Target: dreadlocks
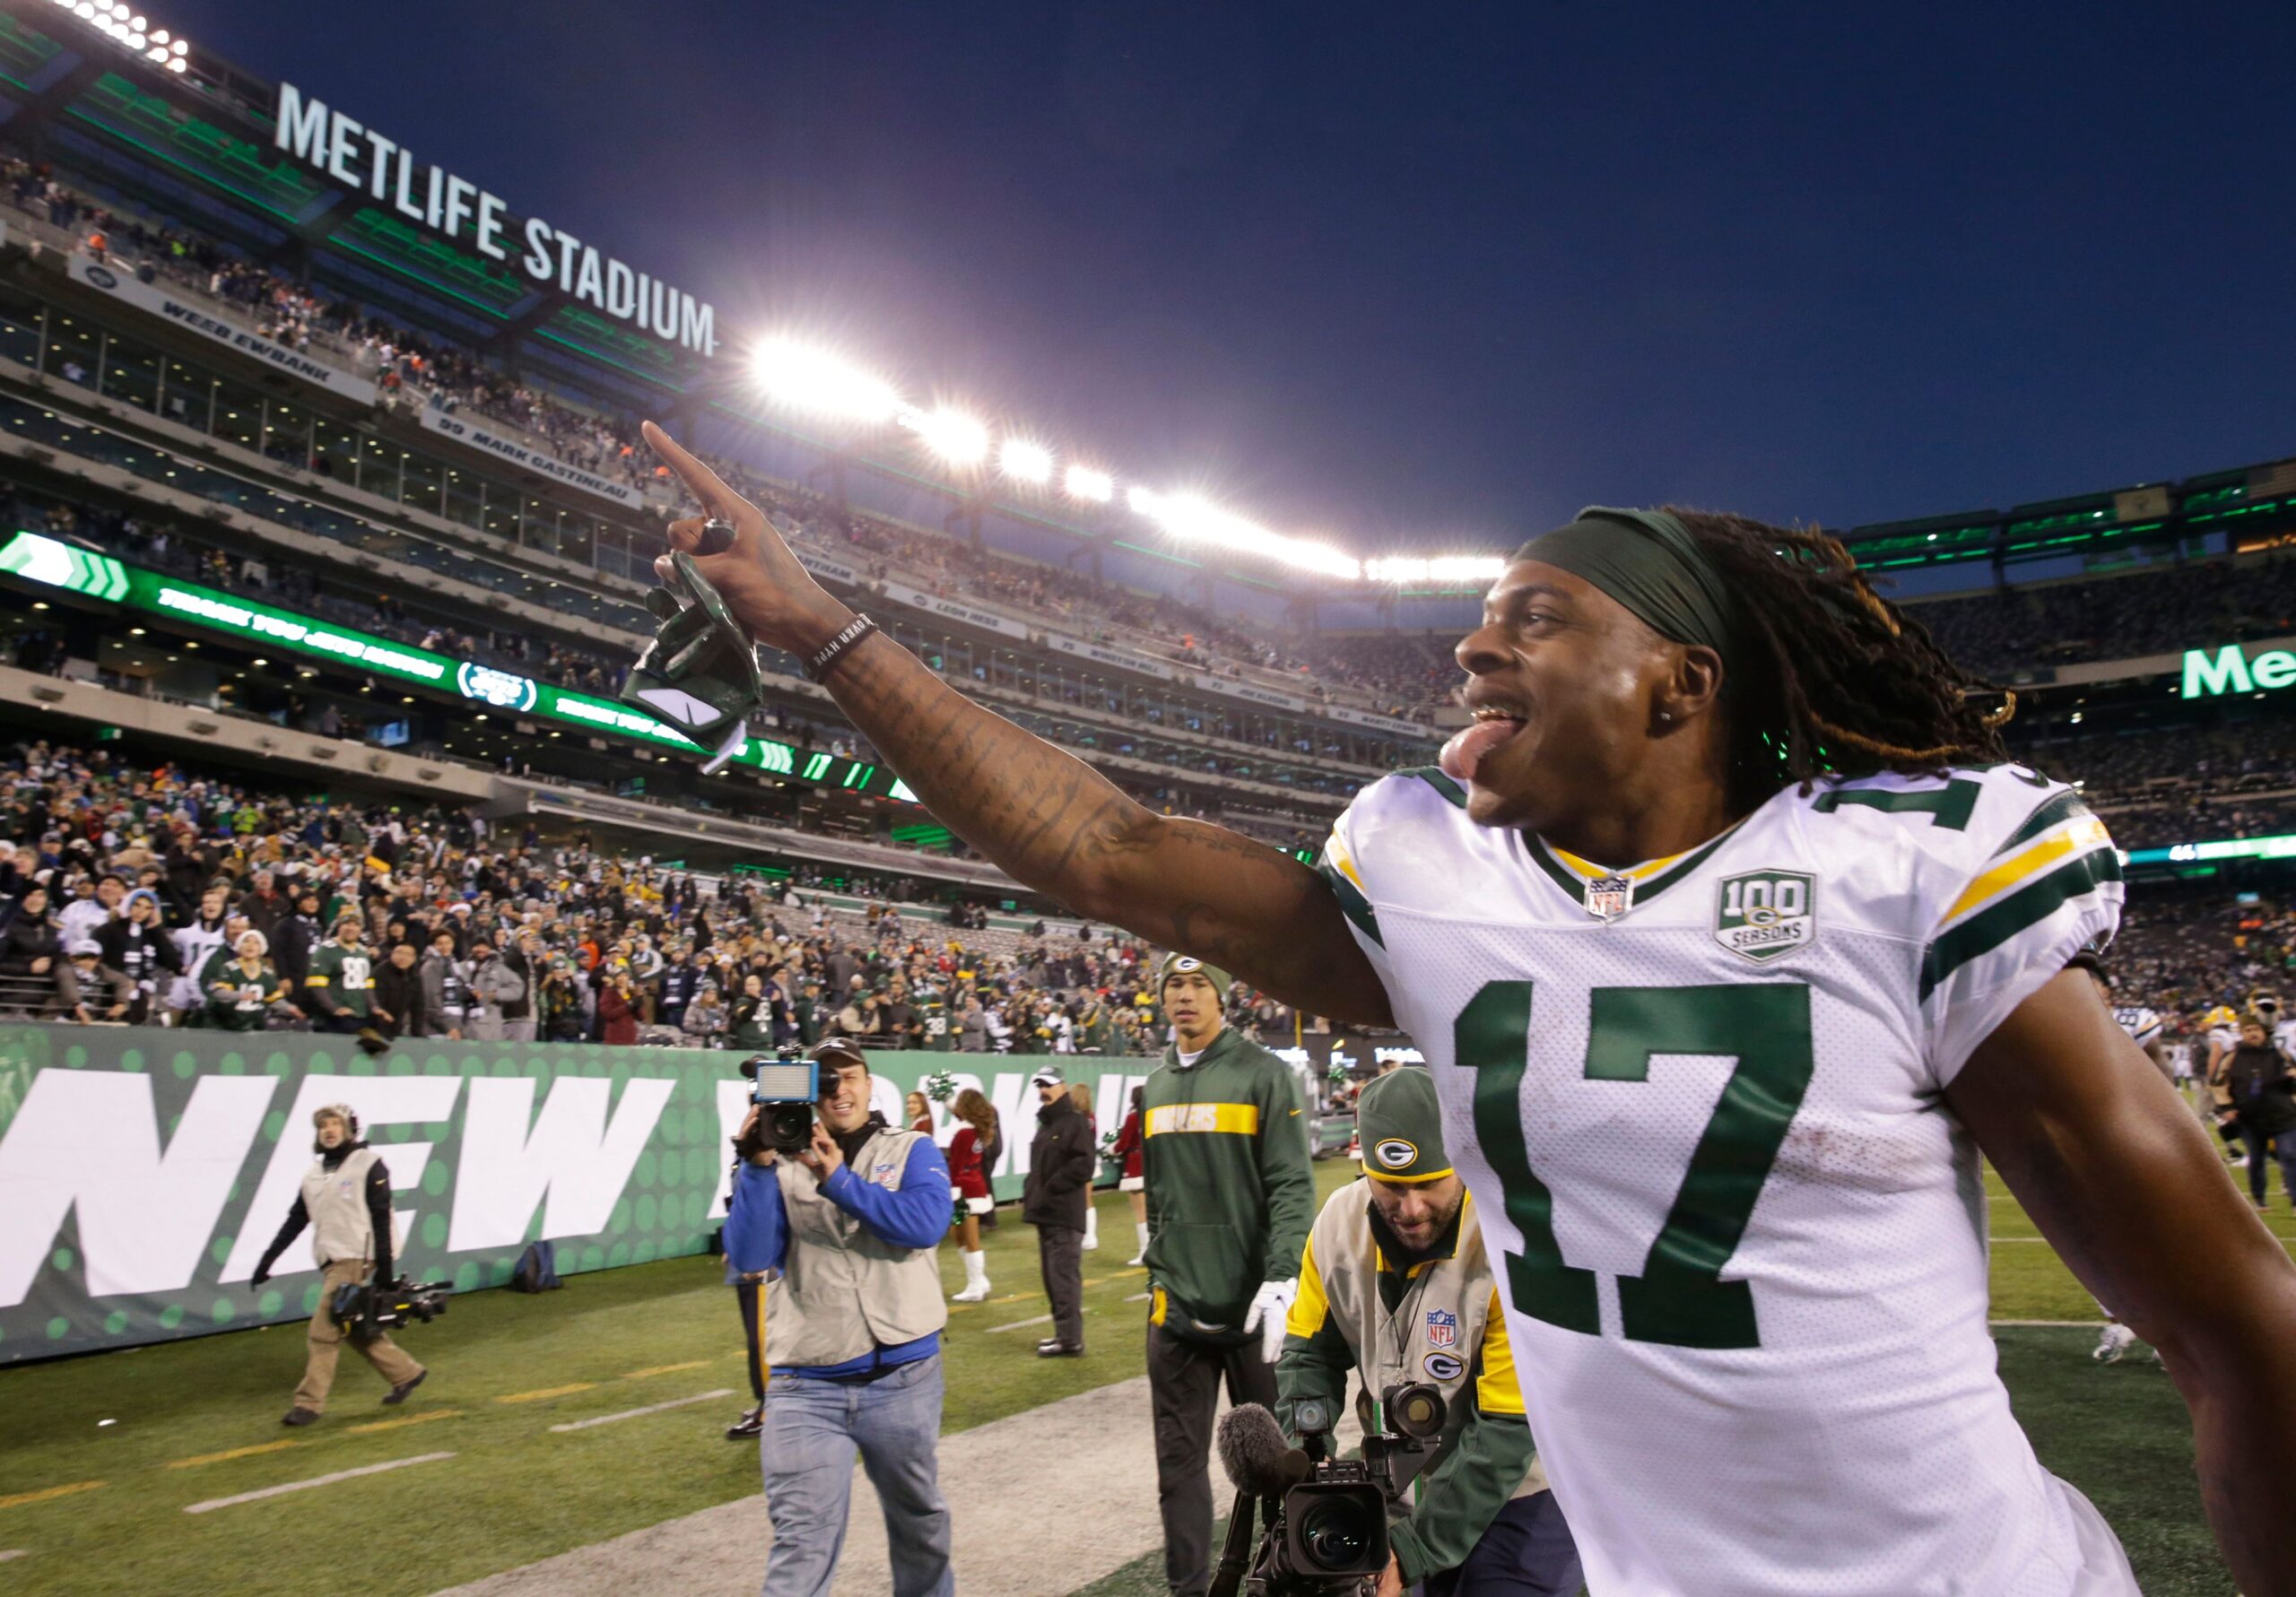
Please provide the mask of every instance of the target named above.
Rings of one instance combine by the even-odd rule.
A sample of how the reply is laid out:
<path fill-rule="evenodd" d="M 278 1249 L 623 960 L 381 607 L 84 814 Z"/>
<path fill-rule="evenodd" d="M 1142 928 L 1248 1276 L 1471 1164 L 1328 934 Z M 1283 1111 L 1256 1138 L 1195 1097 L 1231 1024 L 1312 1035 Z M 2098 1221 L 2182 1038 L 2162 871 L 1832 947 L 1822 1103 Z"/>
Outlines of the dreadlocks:
<path fill-rule="evenodd" d="M 1789 530 L 1738 516 L 1671 508 L 1736 597 L 1750 679 L 1726 688 L 1736 743 L 1732 759 L 1732 783 L 1753 803 L 1788 781 L 1807 788 L 1818 777 L 1935 774 L 1949 767 L 1997 764 L 2009 758 L 1997 732 L 2013 712 L 2014 698 L 1954 665 L 1921 626 L 1876 595 L 1840 542 L 1814 530 Z"/>

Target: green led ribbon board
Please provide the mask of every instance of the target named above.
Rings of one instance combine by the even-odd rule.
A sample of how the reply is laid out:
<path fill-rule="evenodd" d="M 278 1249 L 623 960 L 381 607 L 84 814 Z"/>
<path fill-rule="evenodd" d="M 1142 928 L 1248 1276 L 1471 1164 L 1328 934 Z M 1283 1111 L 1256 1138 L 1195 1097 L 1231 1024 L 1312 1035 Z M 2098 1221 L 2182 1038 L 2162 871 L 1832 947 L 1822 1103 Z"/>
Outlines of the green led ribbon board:
<path fill-rule="evenodd" d="M 0 574 L 188 623 L 219 634 L 412 683 L 522 716 L 556 721 L 591 733 L 700 754 L 693 742 L 662 723 L 614 703 L 480 664 L 402 644 L 168 577 L 34 533 L 20 531 L 0 550 Z M 767 773 L 916 803 L 915 793 L 886 768 L 752 736 L 735 760 Z"/>

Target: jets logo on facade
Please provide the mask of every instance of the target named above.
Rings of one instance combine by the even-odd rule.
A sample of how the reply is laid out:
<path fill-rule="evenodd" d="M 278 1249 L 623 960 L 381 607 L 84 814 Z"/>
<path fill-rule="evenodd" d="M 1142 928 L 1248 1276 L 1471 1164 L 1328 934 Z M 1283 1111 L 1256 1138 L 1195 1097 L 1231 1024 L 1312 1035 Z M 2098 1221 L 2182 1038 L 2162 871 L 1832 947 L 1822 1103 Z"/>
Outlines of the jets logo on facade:
<path fill-rule="evenodd" d="M 457 688 L 465 697 L 501 708 L 522 712 L 533 708 L 536 699 L 535 684 L 528 678 L 465 661 L 457 671 Z"/>
<path fill-rule="evenodd" d="M 1419 1153 L 1414 1143 L 1401 1138 L 1383 1139 L 1373 1146 L 1374 1158 L 1385 1167 L 1391 1170 L 1405 1169 L 1415 1162 Z"/>

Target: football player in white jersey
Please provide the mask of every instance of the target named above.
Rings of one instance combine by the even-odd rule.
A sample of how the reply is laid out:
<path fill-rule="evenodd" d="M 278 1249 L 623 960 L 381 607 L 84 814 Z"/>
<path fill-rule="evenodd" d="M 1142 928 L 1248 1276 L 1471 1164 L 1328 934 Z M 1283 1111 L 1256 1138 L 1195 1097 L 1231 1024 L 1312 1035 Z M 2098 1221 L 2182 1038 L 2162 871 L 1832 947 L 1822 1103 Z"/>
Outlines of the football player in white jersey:
<path fill-rule="evenodd" d="M 2158 1013 L 2144 1006 L 2118 1005 L 2112 1007 L 2113 1019 L 2175 1086 L 2177 1076 L 2166 1061 L 2162 1037 L 2164 1024 Z M 2118 1363 L 2135 1342 L 2135 1333 L 2115 1315 L 2110 1307 L 2099 1298 L 2098 1306 L 2104 1318 L 2100 1341 L 2091 1356 L 2098 1363 Z M 2112 983 L 2094 946 L 2084 950 L 2072 961 L 2076 968 L 2085 968 L 2096 983 L 2100 997 L 2110 1004 Z"/>
<path fill-rule="evenodd" d="M 2234 1580 L 2250 1594 L 2296 1593 L 2296 1393 L 2283 1351 L 2296 1315 L 2296 1267 L 2228 1183 L 2205 1137 L 2070 959 L 2118 921 L 2118 855 L 2075 793 L 2008 763 L 1972 683 L 1867 587 L 1832 540 L 1716 516 L 1596 512 L 1520 551 L 1457 652 L 1476 719 L 1434 770 L 1396 774 L 1365 788 L 1334 830 L 1326 877 L 1221 827 L 1153 814 L 1079 760 L 972 703 L 814 582 L 765 518 L 649 423 L 648 438 L 733 539 L 697 564 L 760 640 L 795 654 L 935 817 L 1016 878 L 1089 917 L 1212 960 L 1307 1012 L 1409 1030 L 1435 1073 L 1452 1159 L 1472 1190 L 1500 1280 L 1529 1419 L 1596 1597 L 2126 1596 L 2137 1591 L 2121 1548 L 2084 1497 L 2043 1471 L 2011 1413 L 1989 1337 L 1982 1151 L 2082 1280 L 2159 1350 L 2192 1408 L 2205 1500 Z M 703 519 L 673 522 L 670 547 L 698 552 Z"/>

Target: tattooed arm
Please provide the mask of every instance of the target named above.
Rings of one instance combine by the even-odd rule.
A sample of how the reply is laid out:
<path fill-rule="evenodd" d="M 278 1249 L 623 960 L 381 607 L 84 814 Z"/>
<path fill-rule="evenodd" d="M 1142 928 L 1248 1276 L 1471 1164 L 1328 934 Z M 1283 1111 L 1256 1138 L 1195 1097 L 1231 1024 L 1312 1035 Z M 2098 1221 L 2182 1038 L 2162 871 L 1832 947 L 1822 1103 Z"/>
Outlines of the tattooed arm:
<path fill-rule="evenodd" d="M 1385 989 L 1348 930 L 1335 897 L 1314 872 L 1286 855 L 1217 825 L 1157 815 L 1126 796 L 1089 766 L 961 695 L 891 638 L 877 633 L 848 651 L 826 684 L 838 705 L 939 820 L 1018 881 L 1056 898 L 1079 916 L 1119 925 L 1159 945 L 1204 958 L 1303 1011 L 1363 1024 L 1391 1025 Z M 735 526 L 734 544 L 722 553 L 694 558 L 732 611 L 761 640 L 803 657 L 822 647 L 854 614 L 812 579 L 761 512 L 733 492 L 709 468 L 649 421 L 644 434 L 711 516 Z M 671 524 L 670 546 L 691 553 L 699 544 L 701 517 Z"/>

